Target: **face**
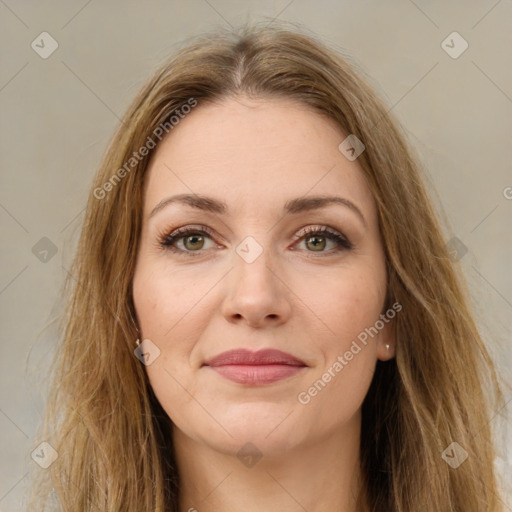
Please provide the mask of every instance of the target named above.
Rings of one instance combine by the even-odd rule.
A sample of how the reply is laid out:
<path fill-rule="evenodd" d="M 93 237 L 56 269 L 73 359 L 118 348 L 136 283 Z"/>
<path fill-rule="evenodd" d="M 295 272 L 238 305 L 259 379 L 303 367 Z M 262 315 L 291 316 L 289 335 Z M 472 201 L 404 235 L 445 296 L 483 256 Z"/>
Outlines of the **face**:
<path fill-rule="evenodd" d="M 142 232 L 133 284 L 133 299 L 142 336 L 160 350 L 159 356 L 145 368 L 158 400 L 173 422 L 175 433 L 215 449 L 233 453 L 249 440 L 264 453 L 274 453 L 326 440 L 356 423 L 378 359 L 388 359 L 393 353 L 390 323 L 381 321 L 386 293 L 386 268 L 375 203 L 357 161 L 349 161 L 337 148 L 346 137 L 333 122 L 293 100 L 238 98 L 211 104 L 199 104 L 157 147 L 146 176 Z M 254 352 L 266 349 L 281 350 L 300 362 L 273 361 L 287 364 L 247 365 L 247 361 L 228 360 L 239 365 L 206 365 L 216 356 L 239 348 Z M 192 200 L 161 203 L 171 197 L 190 193 Z M 342 198 L 328 203 L 304 201 L 318 196 Z M 197 196 L 211 198 L 200 202 Z"/>

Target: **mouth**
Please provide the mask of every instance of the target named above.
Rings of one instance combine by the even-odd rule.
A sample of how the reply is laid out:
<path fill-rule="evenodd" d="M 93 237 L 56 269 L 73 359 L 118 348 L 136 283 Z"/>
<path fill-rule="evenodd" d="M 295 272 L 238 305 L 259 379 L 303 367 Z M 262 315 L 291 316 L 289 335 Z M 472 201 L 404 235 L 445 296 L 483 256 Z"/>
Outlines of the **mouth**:
<path fill-rule="evenodd" d="M 249 385 L 259 385 L 268 384 L 285 379 L 297 374 L 307 366 L 304 362 L 290 354 L 278 350 L 270 349 L 262 350 L 255 352 L 244 349 L 238 349 L 225 352 L 205 362 L 203 366 L 209 367 L 221 376 L 227 379 L 237 383 Z"/>

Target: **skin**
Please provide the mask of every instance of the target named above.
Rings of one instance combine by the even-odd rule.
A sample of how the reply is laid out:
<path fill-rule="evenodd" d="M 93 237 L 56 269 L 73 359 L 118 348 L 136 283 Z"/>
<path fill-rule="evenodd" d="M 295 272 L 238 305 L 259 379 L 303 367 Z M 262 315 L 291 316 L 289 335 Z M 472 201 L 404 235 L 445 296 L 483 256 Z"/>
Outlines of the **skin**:
<path fill-rule="evenodd" d="M 395 346 L 391 322 L 386 324 L 335 376 L 308 404 L 298 403 L 298 394 L 309 389 L 365 329 L 375 324 L 383 310 L 386 291 L 386 268 L 375 203 L 357 160 L 349 161 L 337 148 L 346 136 L 335 123 L 303 105 L 288 99 L 253 99 L 238 97 L 211 104 L 198 104 L 157 147 L 146 176 L 142 232 L 133 284 L 133 297 L 142 340 L 148 338 L 160 349 L 160 355 L 145 369 L 157 397 L 173 423 L 173 438 L 181 481 L 180 510 L 205 512 L 270 510 L 311 512 L 330 510 L 356 512 L 354 497 L 359 479 L 359 449 L 362 403 L 370 385 L 377 360 L 393 358 Z M 299 373 L 275 383 L 255 386 L 243 385 L 225 379 L 203 363 L 210 357 L 235 348 L 274 348 L 290 353 L 308 364 Z M 324 194 L 347 198 L 359 207 L 367 225 L 350 208 L 340 205 L 284 216 L 281 211 L 287 199 Z M 165 197 L 184 193 L 207 195 L 227 202 L 230 215 L 200 211 L 179 202 L 166 206 L 150 218 L 149 213 Z M 197 229 L 205 225 L 215 234 L 198 240 L 187 234 L 173 244 L 181 254 L 161 247 L 159 237 L 187 225 Z M 349 251 L 328 238 L 320 238 L 317 249 L 303 228 L 327 226 L 343 234 L 354 246 Z M 250 264 L 235 251 L 246 237 L 251 235 L 264 251 Z M 262 456 L 252 467 L 243 463 L 236 453 L 249 441 Z"/>

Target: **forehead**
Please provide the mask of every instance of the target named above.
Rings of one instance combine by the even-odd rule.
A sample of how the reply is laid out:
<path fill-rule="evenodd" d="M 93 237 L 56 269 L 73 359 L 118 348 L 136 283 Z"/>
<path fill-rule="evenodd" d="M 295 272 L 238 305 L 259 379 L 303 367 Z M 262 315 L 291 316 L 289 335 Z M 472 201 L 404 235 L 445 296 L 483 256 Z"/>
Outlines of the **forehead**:
<path fill-rule="evenodd" d="M 231 98 L 215 103 L 200 104 L 178 123 L 169 134 L 157 147 L 149 166 L 146 184 L 145 216 L 166 195 L 184 193 L 200 194 L 221 198 L 232 207 L 257 210 L 263 207 L 281 207 L 288 199 L 308 195 L 339 194 L 360 205 L 370 218 L 375 215 L 373 200 L 365 180 L 363 172 L 357 161 L 350 161 L 339 151 L 338 146 L 347 136 L 334 122 L 307 106 L 289 99 L 251 99 L 245 98 Z"/>

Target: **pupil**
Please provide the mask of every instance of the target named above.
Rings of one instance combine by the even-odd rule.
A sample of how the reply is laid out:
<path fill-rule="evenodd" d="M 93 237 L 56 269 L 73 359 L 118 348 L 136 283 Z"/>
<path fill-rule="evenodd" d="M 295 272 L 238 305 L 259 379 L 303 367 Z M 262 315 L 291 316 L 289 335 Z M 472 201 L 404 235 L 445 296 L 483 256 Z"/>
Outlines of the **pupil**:
<path fill-rule="evenodd" d="M 202 237 L 200 236 L 193 235 L 186 238 L 188 239 L 185 240 L 189 241 L 192 240 L 192 248 L 201 248 L 199 247 L 194 247 L 194 244 L 197 243 L 197 239 L 198 240 L 202 241 Z M 196 242 L 193 241 L 195 240 Z"/>
<path fill-rule="evenodd" d="M 325 239 L 322 237 L 314 236 L 309 238 L 309 240 L 313 240 L 317 242 L 313 242 L 313 246 L 323 248 L 325 244 Z M 318 243 L 319 238 L 321 240 L 323 240 L 323 245 L 322 242 Z"/>

